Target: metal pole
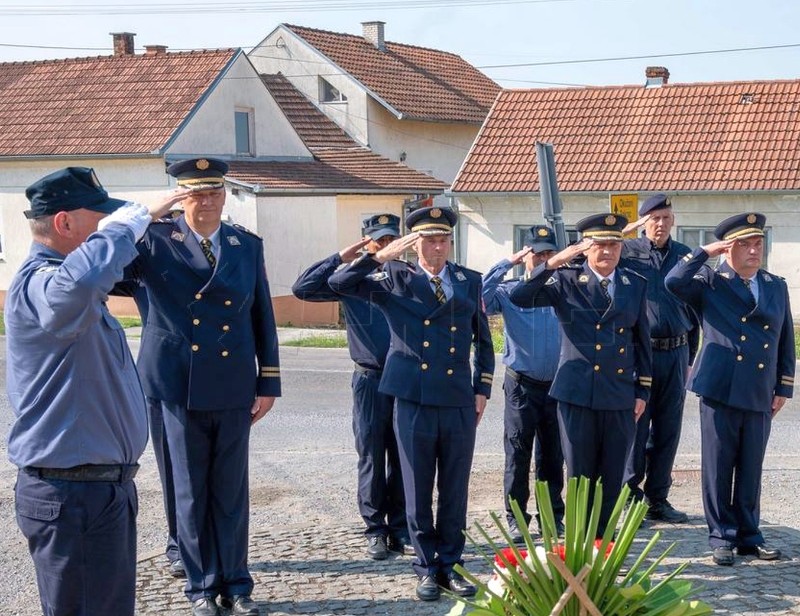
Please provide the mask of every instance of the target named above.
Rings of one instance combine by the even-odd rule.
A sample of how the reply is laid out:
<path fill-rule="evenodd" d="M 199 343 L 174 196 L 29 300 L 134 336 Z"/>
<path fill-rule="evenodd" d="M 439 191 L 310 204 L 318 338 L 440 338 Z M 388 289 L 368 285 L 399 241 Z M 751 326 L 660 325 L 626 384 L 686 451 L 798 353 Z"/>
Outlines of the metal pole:
<path fill-rule="evenodd" d="M 559 249 L 565 248 L 567 244 L 567 238 L 564 223 L 561 215 L 562 211 L 557 182 L 553 145 L 536 140 L 535 144 L 540 187 L 540 195 L 542 207 L 542 214 L 545 220 L 553 227 Z"/>

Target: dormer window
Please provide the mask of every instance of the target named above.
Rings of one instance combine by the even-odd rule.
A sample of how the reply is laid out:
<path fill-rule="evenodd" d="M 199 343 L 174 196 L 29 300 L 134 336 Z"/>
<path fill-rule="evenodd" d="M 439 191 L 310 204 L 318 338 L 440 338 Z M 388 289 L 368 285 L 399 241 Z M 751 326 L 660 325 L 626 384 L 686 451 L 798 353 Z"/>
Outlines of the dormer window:
<path fill-rule="evenodd" d="M 325 103 L 336 102 L 347 102 L 347 97 L 341 93 L 338 89 L 329 82 L 320 76 L 319 81 L 320 101 Z"/>

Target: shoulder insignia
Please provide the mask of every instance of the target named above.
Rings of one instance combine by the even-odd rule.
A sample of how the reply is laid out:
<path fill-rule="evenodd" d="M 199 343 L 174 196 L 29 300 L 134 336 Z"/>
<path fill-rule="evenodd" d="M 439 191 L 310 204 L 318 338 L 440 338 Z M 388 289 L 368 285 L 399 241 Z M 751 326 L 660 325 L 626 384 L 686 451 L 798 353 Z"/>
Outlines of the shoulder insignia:
<path fill-rule="evenodd" d="M 631 277 L 635 279 L 640 279 L 644 281 L 648 281 L 647 280 L 646 276 L 635 270 L 630 268 L 623 267 L 618 268 L 626 275 Z M 630 278 L 627 283 L 623 281 L 624 284 L 630 284 Z"/>
<path fill-rule="evenodd" d="M 368 278 L 374 281 L 378 282 L 387 279 L 389 276 L 388 272 L 382 271 L 378 272 L 376 272 L 369 275 L 368 274 Z"/>
<path fill-rule="evenodd" d="M 693 276 L 693 279 L 698 280 L 704 280 L 704 276 L 702 274 L 698 273 Z"/>
<path fill-rule="evenodd" d="M 228 240 L 229 245 L 234 246 L 240 246 L 241 242 L 239 241 L 238 237 L 237 237 L 233 235 L 229 236 L 226 236 L 227 242 Z"/>
<path fill-rule="evenodd" d="M 185 239 L 185 234 L 179 231 L 176 230 L 171 233 L 170 238 L 174 240 L 179 242 L 183 242 Z"/>
<path fill-rule="evenodd" d="M 45 265 L 35 270 L 35 274 L 51 272 L 52 271 L 56 271 L 59 267 L 55 265 Z"/>
<path fill-rule="evenodd" d="M 630 279 L 625 275 L 621 275 L 621 277 L 620 278 L 623 285 L 630 285 Z"/>
<path fill-rule="evenodd" d="M 720 275 L 726 279 L 730 279 L 731 278 L 731 274 L 728 272 L 719 272 Z"/>
<path fill-rule="evenodd" d="M 586 284 L 589 282 L 589 278 L 588 275 L 585 274 L 581 274 L 578 278 L 578 282 L 581 283 Z"/>
<path fill-rule="evenodd" d="M 693 254 L 689 253 L 682 258 L 683 261 L 688 262 L 691 260 Z"/>
<path fill-rule="evenodd" d="M 465 275 L 462 271 L 459 271 L 455 272 L 455 278 L 459 281 L 463 282 L 467 279 Z"/>
<path fill-rule="evenodd" d="M 546 285 L 551 285 L 556 283 L 556 281 L 555 277 L 551 276 L 552 277 L 549 277 L 545 284 Z"/>
<path fill-rule="evenodd" d="M 763 276 L 765 282 L 772 282 L 772 278 L 769 273 L 764 273 Z"/>
<path fill-rule="evenodd" d="M 153 221 L 156 223 L 170 223 L 174 221 L 178 218 L 183 214 L 185 210 L 179 209 L 169 211 L 161 217 Z"/>
<path fill-rule="evenodd" d="M 259 241 L 263 241 L 263 238 L 254 232 L 239 224 L 233 223 L 232 226 L 236 229 L 240 231 L 258 239 Z"/>

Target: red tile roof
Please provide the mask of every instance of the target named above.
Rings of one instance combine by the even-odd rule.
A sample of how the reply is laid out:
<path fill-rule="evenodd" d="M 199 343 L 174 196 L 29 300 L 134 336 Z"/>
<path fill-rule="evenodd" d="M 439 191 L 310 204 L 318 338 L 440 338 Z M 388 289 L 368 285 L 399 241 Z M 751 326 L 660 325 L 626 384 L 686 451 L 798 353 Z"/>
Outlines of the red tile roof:
<path fill-rule="evenodd" d="M 306 162 L 250 161 L 235 161 L 231 163 L 227 177 L 249 185 L 259 184 L 263 190 L 314 191 L 338 193 L 359 193 L 440 194 L 447 188 L 446 184 L 435 178 L 380 156 L 359 145 L 317 108 L 281 74 L 261 74 L 262 80 L 297 133 L 314 156 L 315 160 Z"/>
<path fill-rule="evenodd" d="M 94 155 L 99 154 L 141 154 L 161 150 L 180 126 L 213 82 L 240 51 L 228 49 L 192 52 L 98 57 L 30 62 L 0 63 L 0 156 Z"/>
<path fill-rule="evenodd" d="M 743 191 L 800 189 L 800 80 L 714 83 L 672 84 L 653 89 L 637 86 L 570 89 L 505 90 L 500 94 L 452 186 L 453 192 L 533 192 L 539 189 L 534 143 L 538 140 L 554 144 L 559 190 L 566 192 L 599 191 Z"/>
<path fill-rule="evenodd" d="M 459 56 L 448 52 L 389 42 L 385 43 L 385 51 L 381 51 L 361 36 L 331 32 L 292 25 L 283 25 L 360 82 L 374 94 L 406 118 L 442 122 L 482 123 L 501 87 Z"/>

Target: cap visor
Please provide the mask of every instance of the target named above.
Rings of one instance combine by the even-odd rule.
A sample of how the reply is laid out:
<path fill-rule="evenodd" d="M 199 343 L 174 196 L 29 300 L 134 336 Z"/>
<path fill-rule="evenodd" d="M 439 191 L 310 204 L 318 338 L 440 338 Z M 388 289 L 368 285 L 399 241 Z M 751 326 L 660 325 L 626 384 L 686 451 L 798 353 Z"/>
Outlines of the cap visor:
<path fill-rule="evenodd" d="M 421 230 L 416 232 L 421 236 L 428 236 L 447 235 L 451 235 L 453 231 L 447 231 L 439 229 L 429 229 L 425 230 Z"/>
<path fill-rule="evenodd" d="M 558 247 L 554 244 L 549 242 L 534 242 L 531 246 L 534 253 L 538 253 L 546 251 L 558 251 Z"/>
<path fill-rule="evenodd" d="M 399 230 L 390 228 L 382 228 L 367 233 L 365 234 L 374 240 L 377 240 L 387 236 L 400 237 Z"/>
<path fill-rule="evenodd" d="M 84 209 L 102 213 L 109 214 L 128 203 L 128 201 L 114 198 L 110 198 L 98 204 L 96 204 L 83 206 Z"/>

